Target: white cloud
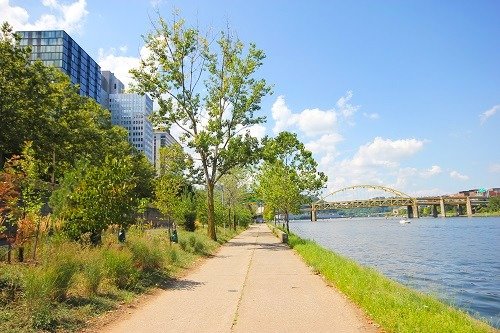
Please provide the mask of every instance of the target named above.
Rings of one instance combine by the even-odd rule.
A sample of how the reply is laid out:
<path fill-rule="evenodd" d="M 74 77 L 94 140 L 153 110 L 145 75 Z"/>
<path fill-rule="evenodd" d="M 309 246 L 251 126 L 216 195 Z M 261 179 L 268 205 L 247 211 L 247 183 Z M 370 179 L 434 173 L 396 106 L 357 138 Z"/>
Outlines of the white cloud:
<path fill-rule="evenodd" d="M 116 77 L 122 81 L 126 88 L 133 81 L 132 77 L 128 71 L 133 68 L 139 67 L 140 62 L 140 58 L 145 58 L 149 55 L 149 50 L 144 45 L 140 51 L 140 57 L 132 57 L 132 56 L 117 55 L 117 51 L 114 47 L 106 51 L 102 47 L 98 51 L 98 61 L 97 61 L 101 68 L 101 70 L 108 70 L 114 73 Z M 123 46 L 118 49 L 123 53 L 126 52 L 127 46 Z"/>
<path fill-rule="evenodd" d="M 260 124 L 255 124 L 242 130 L 243 126 L 242 125 L 238 125 L 237 124 L 236 131 L 238 131 L 240 135 L 243 135 L 248 131 L 252 137 L 254 137 L 260 140 L 263 139 L 266 134 L 266 127 Z"/>
<path fill-rule="evenodd" d="M 28 12 L 25 8 L 18 6 L 11 6 L 8 0 L 0 0 L 0 11 L 2 14 L 2 21 L 6 20 L 13 26 L 14 30 L 39 30 L 62 29 L 69 33 L 75 32 L 80 33 L 83 27 L 84 20 L 88 13 L 86 0 L 78 0 L 68 4 L 64 4 L 56 0 L 43 0 L 42 3 L 48 10 L 56 14 L 43 14 L 33 23 L 30 22 L 30 16 Z"/>
<path fill-rule="evenodd" d="M 363 116 L 369 119 L 375 120 L 380 118 L 379 114 L 377 113 L 373 113 L 369 114 L 367 113 L 363 113 Z"/>
<path fill-rule="evenodd" d="M 423 171 L 420 173 L 422 177 L 427 178 L 428 178 L 441 173 L 442 171 L 441 167 L 437 166 L 438 165 L 433 165 L 430 169 Z"/>
<path fill-rule="evenodd" d="M 353 124 L 351 119 L 354 114 L 359 108 L 359 106 L 352 105 L 350 101 L 353 95 L 349 90 L 344 97 L 339 98 L 334 109 L 322 110 L 318 108 L 309 108 L 297 113 L 293 113 L 286 104 L 284 96 L 278 96 L 271 109 L 273 118 L 276 123 L 272 131 L 276 134 L 285 130 L 295 129 L 299 130 L 305 135 L 310 137 L 322 135 L 335 131 L 340 119 L 346 121 L 350 124 Z"/>
<path fill-rule="evenodd" d="M 489 172 L 494 173 L 500 173 L 500 163 L 496 163 L 498 164 L 491 164 L 489 167 Z"/>
<path fill-rule="evenodd" d="M 337 111 L 342 114 L 345 118 L 348 118 L 352 116 L 359 108 L 359 106 L 357 106 L 350 104 L 350 100 L 352 99 L 353 95 L 352 91 L 348 91 L 345 96 L 341 97 L 336 103 Z"/>
<path fill-rule="evenodd" d="M 488 119 L 494 115 L 499 109 L 500 111 L 500 105 L 495 105 L 490 109 L 480 114 L 480 123 L 483 124 Z"/>
<path fill-rule="evenodd" d="M 263 139 L 266 133 L 266 127 L 257 123 L 249 128 L 250 134 L 252 136 L 260 140 Z"/>
<path fill-rule="evenodd" d="M 307 149 L 314 153 L 331 152 L 335 151 L 335 145 L 340 142 L 344 140 L 340 134 L 336 133 L 330 134 L 325 134 L 317 140 L 311 141 L 305 144 L 306 149 Z"/>
<path fill-rule="evenodd" d="M 275 121 L 275 125 L 272 131 L 276 134 L 287 129 L 289 126 L 293 125 L 294 121 L 292 119 L 292 112 L 287 106 L 283 95 L 279 95 L 273 104 L 271 109 L 272 113 L 272 117 Z"/>
<path fill-rule="evenodd" d="M 304 110 L 293 118 L 296 121 L 299 128 L 305 135 L 310 136 L 320 135 L 329 132 L 333 130 L 337 122 L 337 118 L 336 114 L 333 110 L 329 110 L 323 111 L 319 109 L 315 108 L 316 109 L 306 109 Z"/>
<path fill-rule="evenodd" d="M 416 168 L 407 167 L 405 168 L 400 168 L 397 173 L 396 181 L 395 183 L 390 185 L 389 187 L 400 190 L 406 188 L 410 180 L 414 179 L 415 175 L 419 172 Z"/>
<path fill-rule="evenodd" d="M 335 162 L 334 155 L 328 154 L 321 158 L 319 165 L 320 169 L 326 173 L 328 177 L 328 191 L 330 191 L 353 185 L 366 184 L 392 186 L 399 190 L 405 191 L 406 187 L 410 184 L 411 180 L 420 173 L 417 169 L 410 167 L 399 168 L 400 163 L 405 159 L 415 154 L 423 148 L 425 141 L 414 139 L 404 139 L 394 140 L 377 137 L 367 144 L 360 146 L 352 157 L 343 159 Z"/>
<path fill-rule="evenodd" d="M 396 167 L 399 165 L 399 161 L 403 158 L 414 154 L 423 148 L 424 141 L 413 139 L 404 139 L 398 140 L 384 139 L 380 137 L 376 137 L 373 141 L 360 147 L 358 151 L 350 162 L 348 163 L 358 167 L 368 166 L 379 166 Z"/>
<path fill-rule="evenodd" d="M 450 174 L 449 174 L 451 178 L 461 180 L 468 180 L 469 178 L 468 176 L 460 174 L 459 172 L 455 171 L 451 171 Z"/>

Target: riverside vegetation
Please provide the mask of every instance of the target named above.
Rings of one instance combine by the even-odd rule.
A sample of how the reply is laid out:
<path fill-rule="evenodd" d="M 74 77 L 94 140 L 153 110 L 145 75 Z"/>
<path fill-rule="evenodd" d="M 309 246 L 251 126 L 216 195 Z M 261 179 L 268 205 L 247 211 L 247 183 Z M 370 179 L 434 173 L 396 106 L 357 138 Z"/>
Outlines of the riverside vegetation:
<path fill-rule="evenodd" d="M 44 235 L 39 244 L 37 260 L 14 264 L 0 263 L 0 332 L 70 331 L 74 331 L 83 327 L 93 318 L 130 302 L 140 294 L 156 287 L 165 288 L 168 282 L 193 265 L 198 258 L 211 255 L 224 243 L 243 229 L 218 228 L 218 242 L 211 240 L 201 227 L 195 232 L 179 230 L 179 244 L 170 243 L 166 229 L 142 230 L 134 226 L 128 233 L 125 243 L 117 242 L 116 233 L 105 232 L 100 247 L 88 246 L 74 242 L 59 234 L 54 236 Z M 27 253 L 33 249 L 32 244 L 26 244 L 25 248 Z"/>
<path fill-rule="evenodd" d="M 461 332 L 465 333 L 476 332 L 495 332 L 494 328 L 469 316 L 468 314 L 443 303 L 432 297 L 406 287 L 384 276 L 373 269 L 364 267 L 353 261 L 323 248 L 313 241 L 303 239 L 290 232 L 289 237 L 289 244 L 303 259 L 309 265 L 359 306 L 376 322 L 385 330 L 389 332 Z"/>

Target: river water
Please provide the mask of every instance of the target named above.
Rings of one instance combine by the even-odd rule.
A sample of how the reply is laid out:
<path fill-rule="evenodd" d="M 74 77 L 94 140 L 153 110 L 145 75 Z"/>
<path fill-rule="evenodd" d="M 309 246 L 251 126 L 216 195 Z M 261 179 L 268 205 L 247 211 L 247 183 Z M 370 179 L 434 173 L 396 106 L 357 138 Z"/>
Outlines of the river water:
<path fill-rule="evenodd" d="M 459 217 L 455 218 L 428 218 L 414 219 L 408 224 L 400 224 L 398 219 L 373 218 L 331 219 L 314 222 L 306 221 L 290 221 L 290 230 L 304 238 L 313 239 L 323 246 L 352 259 L 363 265 L 372 267 L 389 277 L 413 288 L 435 296 L 448 303 L 465 310 L 475 316 L 485 318 L 496 328 L 500 328 L 500 217 L 484 217 L 472 218 Z"/>

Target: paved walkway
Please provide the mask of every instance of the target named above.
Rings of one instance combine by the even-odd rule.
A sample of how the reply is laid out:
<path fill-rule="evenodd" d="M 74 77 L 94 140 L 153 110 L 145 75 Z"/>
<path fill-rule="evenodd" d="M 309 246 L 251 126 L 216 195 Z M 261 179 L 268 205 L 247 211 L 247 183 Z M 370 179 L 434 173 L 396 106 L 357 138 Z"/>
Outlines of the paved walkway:
<path fill-rule="evenodd" d="M 254 225 L 222 247 L 215 257 L 207 260 L 193 272 L 173 285 L 172 289 L 165 290 L 142 306 L 132 312 L 129 316 L 104 328 L 102 332 L 282 332 L 377 332 L 376 328 L 369 324 L 360 311 L 309 269 L 294 252 L 285 245 L 279 244 L 277 239 L 270 231 L 266 225 Z"/>

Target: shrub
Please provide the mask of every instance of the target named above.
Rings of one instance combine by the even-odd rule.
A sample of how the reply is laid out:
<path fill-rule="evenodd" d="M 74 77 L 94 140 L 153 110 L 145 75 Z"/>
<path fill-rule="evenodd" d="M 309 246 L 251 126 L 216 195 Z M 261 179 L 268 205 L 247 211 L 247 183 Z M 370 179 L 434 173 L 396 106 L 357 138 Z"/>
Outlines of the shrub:
<path fill-rule="evenodd" d="M 17 266 L 13 265 L 4 265 L 0 264 L 0 305 L 5 304 L 12 302 L 17 298 L 19 294 L 22 289 L 23 277 L 22 272 Z"/>
<path fill-rule="evenodd" d="M 134 287 L 139 276 L 139 272 L 134 266 L 133 258 L 131 253 L 124 250 L 109 249 L 104 252 L 103 256 L 106 275 L 119 289 L 130 289 Z"/>
<path fill-rule="evenodd" d="M 100 257 L 93 257 L 89 256 L 83 265 L 82 269 L 82 273 L 85 280 L 85 289 L 88 295 L 95 295 L 98 293 L 99 287 L 104 276 L 104 269 L 102 261 Z"/>
<path fill-rule="evenodd" d="M 29 313 L 32 327 L 38 329 L 50 329 L 54 322 L 51 310 L 52 302 L 51 302 L 53 291 L 53 284 L 52 275 L 42 267 L 27 271 L 24 277 L 24 284 L 23 288 L 24 292 L 24 300 Z"/>
<path fill-rule="evenodd" d="M 187 246 L 188 248 L 188 244 L 186 240 L 184 239 L 180 239 L 178 243 L 179 243 L 180 248 L 184 251 L 188 251 Z"/>
<path fill-rule="evenodd" d="M 161 269 L 163 267 L 164 259 L 159 247 L 157 246 L 147 244 L 145 241 L 135 239 L 128 243 L 130 251 L 131 249 L 133 259 L 135 266 L 139 268 L 143 271 L 152 271 Z"/>
<path fill-rule="evenodd" d="M 188 212 L 184 214 L 184 228 L 188 231 L 195 231 L 196 212 Z"/>
<path fill-rule="evenodd" d="M 171 264 L 176 264 L 179 260 L 179 256 L 177 250 L 174 248 L 170 248 L 167 253 L 168 253 L 168 257 L 170 265 Z"/>

